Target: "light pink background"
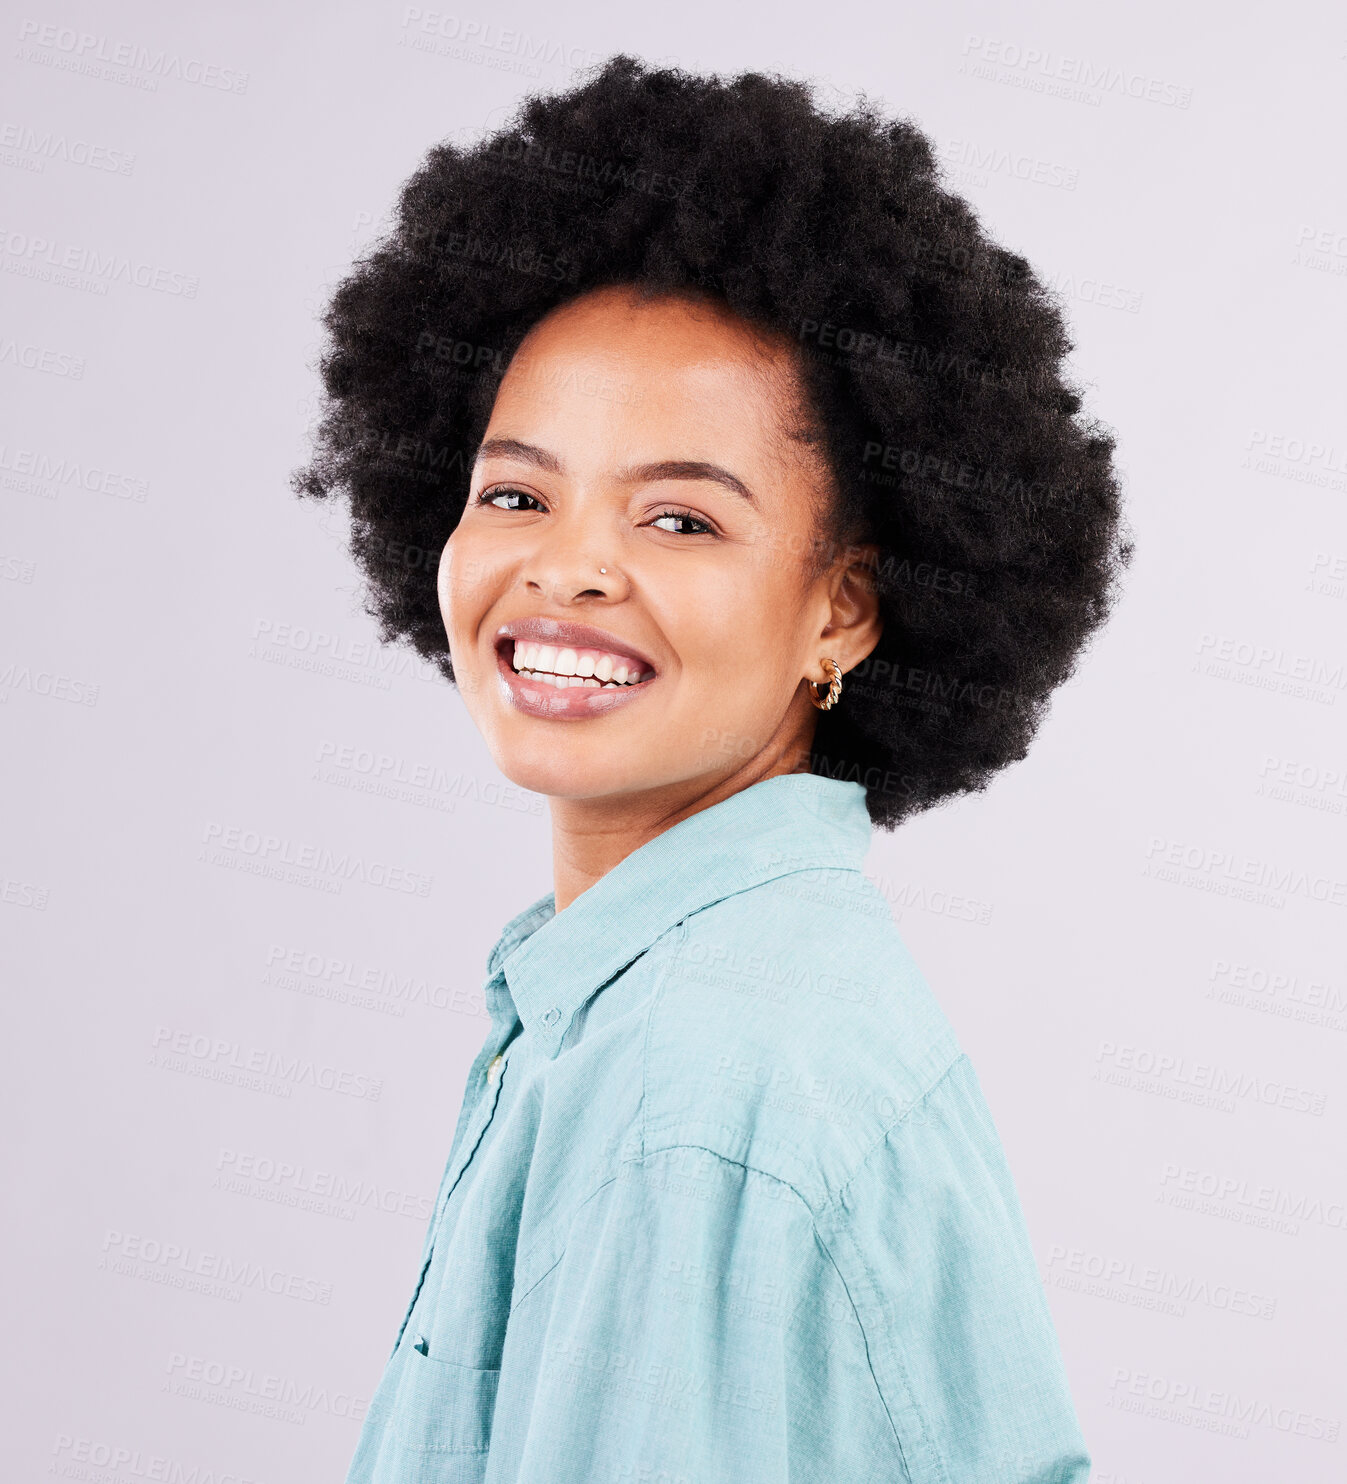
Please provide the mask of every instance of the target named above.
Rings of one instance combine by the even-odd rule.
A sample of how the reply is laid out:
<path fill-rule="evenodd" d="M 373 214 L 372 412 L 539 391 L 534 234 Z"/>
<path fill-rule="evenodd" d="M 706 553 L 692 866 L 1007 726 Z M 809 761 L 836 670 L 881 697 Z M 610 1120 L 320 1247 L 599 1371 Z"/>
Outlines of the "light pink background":
<path fill-rule="evenodd" d="M 1328 4 L 1210 10 L 1145 1 L 1105 16 L 1062 0 L 1016 6 L 835 4 L 498 6 L 454 13 L 390 4 L 37 4 L 4 8 L 0 119 L 0 720 L 5 746 L 0 918 L 5 944 L 7 1347 L 3 1476 L 129 1480 L 169 1467 L 261 1484 L 340 1479 L 404 1306 L 470 1062 L 485 1032 L 478 997 L 486 955 L 505 920 L 551 885 L 543 803 L 506 790 L 452 691 L 406 653 L 378 649 L 334 513 L 295 501 L 286 487 L 315 408 L 316 312 L 432 141 L 502 122 L 518 97 L 621 49 L 699 69 L 780 68 L 916 117 L 996 237 L 1030 257 L 1065 295 L 1095 412 L 1117 428 L 1138 552 L 1123 605 L 1053 709 L 1030 757 L 977 797 L 877 838 L 868 865 L 979 1070 L 1017 1178 L 1100 1484 L 1342 1480 L 1344 1282 L 1347 810 L 1347 434 L 1341 422 L 1347 223 L 1341 173 L 1347 28 Z M 266 837 L 332 854 L 326 889 L 253 873 Z M 1286 884 L 1250 901 L 1230 889 L 1248 878 Z M 370 883 L 392 866 L 426 894 Z"/>

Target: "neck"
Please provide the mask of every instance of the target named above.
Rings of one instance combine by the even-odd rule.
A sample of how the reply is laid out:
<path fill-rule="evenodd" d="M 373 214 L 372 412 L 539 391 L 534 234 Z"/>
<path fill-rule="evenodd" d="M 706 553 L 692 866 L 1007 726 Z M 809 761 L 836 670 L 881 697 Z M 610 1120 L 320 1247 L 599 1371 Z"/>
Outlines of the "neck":
<path fill-rule="evenodd" d="M 810 745 L 786 747 L 777 755 L 760 754 L 729 775 L 702 776 L 649 791 L 581 799 L 553 796 L 549 801 L 552 824 L 555 910 L 559 912 L 636 849 L 681 821 L 730 797 L 753 784 L 773 776 L 809 772 Z"/>

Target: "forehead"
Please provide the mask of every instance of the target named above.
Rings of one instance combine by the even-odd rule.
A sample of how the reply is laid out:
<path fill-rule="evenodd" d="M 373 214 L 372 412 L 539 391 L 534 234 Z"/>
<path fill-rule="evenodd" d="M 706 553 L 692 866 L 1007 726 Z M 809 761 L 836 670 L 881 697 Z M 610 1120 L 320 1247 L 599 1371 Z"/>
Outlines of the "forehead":
<path fill-rule="evenodd" d="M 801 400 L 795 348 L 786 336 L 760 330 L 713 300 L 670 294 L 647 298 L 624 286 L 592 291 L 555 309 L 531 329 L 511 363 L 496 398 L 490 427 L 524 418 L 563 430 L 606 428 L 627 443 L 680 437 L 714 440 L 763 457 L 783 455 L 786 429 L 796 419 Z M 668 455 L 689 456 L 689 449 L 668 449 Z"/>
<path fill-rule="evenodd" d="M 525 343 L 535 352 L 616 342 L 634 356 L 656 351 L 673 361 L 724 360 L 765 366 L 779 361 L 788 367 L 791 361 L 791 343 L 783 336 L 758 328 L 713 297 L 688 291 L 656 293 L 625 285 L 612 285 L 590 291 L 553 309 L 533 327 Z"/>

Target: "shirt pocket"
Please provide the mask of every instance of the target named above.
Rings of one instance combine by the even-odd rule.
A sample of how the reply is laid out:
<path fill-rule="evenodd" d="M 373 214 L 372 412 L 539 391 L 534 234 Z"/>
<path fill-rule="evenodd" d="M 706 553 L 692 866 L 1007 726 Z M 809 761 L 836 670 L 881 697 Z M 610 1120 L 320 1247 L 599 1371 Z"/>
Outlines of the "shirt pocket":
<path fill-rule="evenodd" d="M 409 1460 L 418 1457 L 443 1460 L 453 1455 L 478 1455 L 476 1462 L 479 1468 L 489 1447 L 500 1370 L 468 1367 L 432 1357 L 418 1348 L 416 1336 L 407 1342 L 401 1375 L 392 1407 L 390 1433 L 398 1452 Z M 480 1477 L 478 1472 L 445 1472 L 441 1470 L 426 1477 L 445 1481 Z M 408 1483 L 420 1476 L 408 1471 Z"/>

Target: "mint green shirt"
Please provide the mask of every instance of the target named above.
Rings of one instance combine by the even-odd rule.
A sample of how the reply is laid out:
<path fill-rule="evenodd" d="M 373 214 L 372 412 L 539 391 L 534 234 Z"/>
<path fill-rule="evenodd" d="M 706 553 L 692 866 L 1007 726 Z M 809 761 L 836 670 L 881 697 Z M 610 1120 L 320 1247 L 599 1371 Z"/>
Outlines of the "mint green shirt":
<path fill-rule="evenodd" d="M 861 785 L 801 774 L 769 778 L 675 825 L 631 854 L 558 914 L 550 894 L 510 921 L 488 961 L 489 1035 L 472 1068 L 410 1303 L 367 1415 L 347 1484 L 875 1484 L 1085 1484 L 1090 1466 L 1012 1178 L 972 1066 L 905 947 L 883 898 L 860 870 L 872 833 Z"/>

